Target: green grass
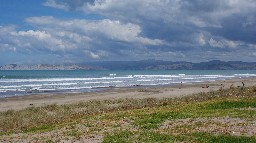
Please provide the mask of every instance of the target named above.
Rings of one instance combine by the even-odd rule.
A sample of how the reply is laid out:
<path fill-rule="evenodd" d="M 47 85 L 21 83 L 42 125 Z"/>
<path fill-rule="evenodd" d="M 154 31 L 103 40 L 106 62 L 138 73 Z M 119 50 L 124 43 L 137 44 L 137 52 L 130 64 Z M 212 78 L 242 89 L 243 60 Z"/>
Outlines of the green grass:
<path fill-rule="evenodd" d="M 139 141 L 142 142 L 153 142 L 162 143 L 171 142 L 175 141 L 175 138 L 172 136 L 167 134 L 163 134 L 158 132 L 154 132 L 150 131 L 152 132 L 145 132 L 141 133 L 139 137 L 138 138 Z"/>
<path fill-rule="evenodd" d="M 256 142 L 256 135 L 250 136 L 246 136 L 242 133 L 236 136 L 229 132 L 222 132 L 218 130 L 213 134 L 209 131 L 196 130 L 199 128 L 206 128 L 213 124 L 222 128 L 228 128 L 225 122 L 221 124 L 217 123 L 207 122 L 207 119 L 220 118 L 231 119 L 243 119 L 249 123 L 256 120 L 256 87 L 250 87 L 244 89 L 236 88 L 206 93 L 197 94 L 187 97 L 172 99 L 156 99 L 152 98 L 144 99 L 130 99 L 110 100 L 82 102 L 76 104 L 62 105 L 50 105 L 43 107 L 32 107 L 18 111 L 11 110 L 4 112 L 0 112 L 0 140 L 12 135 L 12 133 L 23 133 L 24 138 L 32 134 L 38 134 L 46 132 L 57 132 L 59 136 L 71 138 L 79 140 L 81 138 L 86 136 L 89 137 L 99 135 L 104 137 L 100 140 L 106 143 L 111 142 L 190 142 L 222 143 L 237 142 Z M 56 142 L 60 139 L 49 136 L 44 138 L 39 136 L 37 141 L 45 142 L 45 138 L 50 138 L 52 142 Z M 169 121 L 173 122 L 171 128 L 161 128 Z M 242 129 L 247 125 L 238 124 L 232 125 Z M 205 119 L 201 122 L 192 122 L 198 119 Z M 187 119 L 189 120 L 184 123 L 180 121 Z"/>
<path fill-rule="evenodd" d="M 41 125 L 37 127 L 34 127 L 24 130 L 25 133 L 36 132 L 44 131 L 48 131 L 53 129 L 56 127 L 53 125 Z"/>
<path fill-rule="evenodd" d="M 168 142 L 175 141 L 175 138 L 173 136 L 165 134 L 163 134 L 156 132 L 151 131 L 145 132 L 140 132 L 122 131 L 118 131 L 120 132 L 116 132 L 109 134 L 107 134 L 104 138 L 104 139 L 103 143 L 130 143 L 135 142 L 135 139 L 138 142 L 153 142 L 164 143 Z"/>
<path fill-rule="evenodd" d="M 187 115 L 179 112 L 174 112 L 162 111 L 164 112 L 159 111 L 161 112 L 156 112 L 149 114 L 144 115 L 140 115 L 138 119 L 135 120 L 135 125 L 136 125 L 143 129 L 155 129 L 159 127 L 159 123 L 160 124 L 169 119 L 170 120 L 176 119 L 180 119 L 188 117 Z"/>
<path fill-rule="evenodd" d="M 254 101 L 243 100 L 239 101 L 224 101 L 216 103 L 215 103 L 208 105 L 208 108 L 211 109 L 225 109 L 240 108 L 256 108 L 256 102 Z"/>
<path fill-rule="evenodd" d="M 77 138 L 79 138 L 80 135 L 81 137 L 82 133 L 77 130 L 74 129 L 74 130 L 67 131 L 65 134 L 65 135 Z"/>
<path fill-rule="evenodd" d="M 198 132 L 199 133 L 195 133 L 191 135 L 192 139 L 190 139 L 194 142 L 203 143 L 201 142 L 208 143 L 255 143 L 256 141 L 256 137 L 252 137 L 238 136 L 221 135 L 213 135 L 208 133 Z"/>
<path fill-rule="evenodd" d="M 134 140 L 132 139 L 133 133 L 130 131 L 119 131 L 119 132 L 108 134 L 104 137 L 104 139 L 103 143 L 130 143 Z"/>
<path fill-rule="evenodd" d="M 53 143 L 55 142 L 50 139 L 46 139 L 48 140 L 44 141 L 44 143 Z"/>

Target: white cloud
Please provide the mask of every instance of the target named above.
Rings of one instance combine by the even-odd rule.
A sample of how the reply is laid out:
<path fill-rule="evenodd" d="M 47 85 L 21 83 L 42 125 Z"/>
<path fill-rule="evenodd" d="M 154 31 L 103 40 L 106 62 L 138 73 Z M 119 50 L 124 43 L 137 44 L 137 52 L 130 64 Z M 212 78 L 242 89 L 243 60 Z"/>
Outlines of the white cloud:
<path fill-rule="evenodd" d="M 99 20 L 92 20 L 80 19 L 69 17 L 64 19 L 51 16 L 31 17 L 26 19 L 27 24 L 34 28 L 30 30 L 19 30 L 13 26 L 0 26 L 0 51 L 6 50 L 20 52 L 37 52 L 48 53 L 58 55 L 65 55 L 66 60 L 71 57 L 74 62 L 76 58 L 106 59 L 109 60 L 123 59 L 132 60 L 139 59 L 158 58 L 174 60 L 193 60 L 195 55 L 197 55 L 196 60 L 200 61 L 203 57 L 211 59 L 220 58 L 231 58 L 236 54 L 240 54 L 243 48 L 243 57 L 250 59 L 245 54 L 252 53 L 255 49 L 255 34 L 256 0 L 156 0 L 47 0 L 44 5 L 50 7 L 65 10 L 65 13 L 72 11 L 81 12 L 88 16 L 87 14 L 94 14 Z M 205 53 L 206 48 L 209 52 Z M 227 56 L 219 56 L 222 54 Z M 228 51 L 231 53 L 224 53 Z"/>
<path fill-rule="evenodd" d="M 65 41 L 57 37 L 55 37 L 49 33 L 45 31 L 41 31 L 27 30 L 29 31 L 25 31 L 11 32 L 12 35 L 16 37 L 16 39 L 20 39 L 19 42 L 21 44 L 17 46 L 22 47 L 29 47 L 33 48 L 38 45 L 41 44 L 45 47 L 44 48 L 52 50 L 61 50 L 70 48 L 74 48 L 72 44 Z"/>
<path fill-rule="evenodd" d="M 25 19 L 26 22 L 31 24 L 34 25 L 34 24 L 39 26 L 43 26 L 50 25 L 56 23 L 57 25 L 58 20 L 57 20 L 52 16 L 42 16 L 40 17 L 30 17 Z"/>
<path fill-rule="evenodd" d="M 242 45 L 242 42 L 234 41 L 223 39 L 219 40 L 215 40 L 212 38 L 211 38 L 208 43 L 209 43 L 210 46 L 220 48 L 236 48 L 240 45 Z"/>
<path fill-rule="evenodd" d="M 167 29 L 173 26 L 180 25 L 180 27 L 184 26 L 187 28 L 191 28 L 195 27 L 195 30 L 203 28 L 215 28 L 219 29 L 223 28 L 223 20 L 232 17 L 240 16 L 245 17 L 250 16 L 244 24 L 244 26 L 253 24 L 253 16 L 256 12 L 256 0 L 204 0 L 206 1 L 198 0 L 78 0 L 74 1 L 62 0 L 48 0 L 48 3 L 55 3 L 50 7 L 66 7 L 66 9 L 71 9 L 82 10 L 86 13 L 92 13 L 104 16 L 112 20 L 117 20 L 122 22 L 138 24 L 142 28 L 146 29 L 147 28 L 153 32 L 157 32 L 158 29 L 151 29 L 150 25 L 151 23 L 160 24 L 162 29 Z"/>
<path fill-rule="evenodd" d="M 63 3 L 58 3 L 58 1 L 52 0 L 48 0 L 43 4 L 46 6 L 47 6 L 59 9 L 68 10 L 69 9 L 68 5 L 66 5 Z"/>
<path fill-rule="evenodd" d="M 8 51 L 6 50 L 16 52 L 16 48 L 11 46 L 11 45 L 3 43 L 0 43 L 0 51 Z"/>
<path fill-rule="evenodd" d="M 12 50 L 13 51 L 18 51 L 24 53 L 24 52 L 41 51 L 62 51 L 66 49 L 72 49 L 76 48 L 74 44 L 70 41 L 65 41 L 65 40 L 50 33 L 46 31 L 34 30 L 22 31 L 18 31 L 13 27 L 8 26 L 6 27 L 1 27 L 0 30 L 0 39 L 1 39 L 0 43 L 2 48 L 5 47 L 9 47 L 8 49 Z"/>
<path fill-rule="evenodd" d="M 90 57 L 94 59 L 99 59 L 100 57 L 100 56 L 92 52 L 90 52 Z"/>
<path fill-rule="evenodd" d="M 193 1 L 187 0 L 129 0 L 95 0 L 94 3 L 86 3 L 83 5 L 83 9 L 87 14 L 92 12 L 101 14 L 106 16 L 110 18 L 119 19 L 126 21 L 138 21 L 142 18 L 154 20 L 161 20 L 165 21 L 169 23 L 181 23 L 179 24 L 189 23 L 193 24 L 199 27 L 208 27 L 206 26 L 215 27 L 220 27 L 220 20 L 234 14 L 238 14 L 251 12 L 251 10 L 256 9 L 256 4 L 254 0 L 216 0 L 214 1 L 210 0 L 206 1 L 196 0 Z"/>
<path fill-rule="evenodd" d="M 112 20 L 106 19 L 95 21 L 91 21 L 80 19 L 69 20 L 67 21 L 55 19 L 52 17 L 31 17 L 33 18 L 28 18 L 26 21 L 30 23 L 35 25 L 42 26 L 42 29 L 44 29 L 49 31 L 54 30 L 56 33 L 56 30 L 64 30 L 74 32 L 77 36 L 84 36 L 98 38 L 100 39 L 102 37 L 112 40 L 127 42 L 132 43 L 138 43 L 148 45 L 162 45 L 165 43 L 161 40 L 157 39 L 152 39 L 144 37 L 141 36 L 141 27 L 138 25 L 130 23 L 125 23 L 125 24 L 117 20 Z M 52 28 L 52 27 L 58 27 L 53 29 Z"/>
<path fill-rule="evenodd" d="M 49 0 L 45 2 L 44 5 L 47 6 L 59 9 L 68 10 L 68 9 L 67 5 L 60 4 L 56 3 L 57 2 L 53 0 Z"/>
<path fill-rule="evenodd" d="M 202 46 L 206 44 L 205 38 L 204 34 L 200 33 L 197 38 L 197 40 L 200 46 L 201 45 Z"/>
<path fill-rule="evenodd" d="M 66 20 L 55 19 L 54 17 L 48 17 L 45 16 L 41 17 L 35 17 L 27 18 L 26 20 L 30 25 L 35 26 L 37 30 L 16 30 L 16 27 L 10 26 L 5 26 L 0 27 L 0 50 L 6 49 L 4 50 L 14 51 L 31 54 L 36 52 L 56 54 L 67 54 L 71 56 L 80 57 L 87 55 L 87 58 L 98 59 L 104 57 L 116 55 L 121 54 L 120 51 L 126 51 L 133 46 L 135 47 L 140 46 L 157 46 L 166 44 L 164 41 L 157 39 L 152 39 L 142 36 L 141 26 L 130 23 L 123 23 L 117 20 L 112 20 L 106 19 L 94 21 L 80 19 Z M 83 53 L 84 49 L 88 53 Z"/>

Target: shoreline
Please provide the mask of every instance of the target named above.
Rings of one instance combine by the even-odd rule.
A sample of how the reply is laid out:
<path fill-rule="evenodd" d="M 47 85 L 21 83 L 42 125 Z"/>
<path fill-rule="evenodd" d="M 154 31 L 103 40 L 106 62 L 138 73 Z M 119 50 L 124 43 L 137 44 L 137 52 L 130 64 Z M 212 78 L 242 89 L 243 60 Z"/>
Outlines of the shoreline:
<path fill-rule="evenodd" d="M 4 98 L 0 98 L 0 112 L 10 110 L 20 110 L 29 107 L 35 107 L 44 106 L 52 104 L 59 104 L 57 105 L 65 104 L 69 104 L 89 101 L 94 100 L 112 100 L 130 98 L 140 99 L 143 98 L 174 98 L 186 96 L 202 92 L 217 91 L 215 90 L 230 88 L 232 84 L 233 87 L 243 86 L 242 83 L 243 81 L 246 87 L 252 86 L 256 86 L 256 77 L 248 77 L 246 78 L 240 78 L 223 80 L 202 82 L 203 83 L 196 83 L 179 85 L 169 86 L 162 86 L 146 87 L 142 86 L 129 88 L 130 87 L 122 88 L 113 88 L 94 92 L 78 93 L 49 94 L 41 94 L 20 96 L 16 96 Z"/>

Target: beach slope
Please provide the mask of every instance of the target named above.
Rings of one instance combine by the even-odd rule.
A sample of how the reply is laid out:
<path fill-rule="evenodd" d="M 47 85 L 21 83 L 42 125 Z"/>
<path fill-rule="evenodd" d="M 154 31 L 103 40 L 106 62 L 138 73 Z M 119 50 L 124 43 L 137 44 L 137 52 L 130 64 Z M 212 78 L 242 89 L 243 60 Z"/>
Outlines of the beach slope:
<path fill-rule="evenodd" d="M 0 125 L 0 141 L 3 142 L 125 142 L 227 142 L 256 142 L 256 85 L 255 78 L 248 78 L 246 79 L 236 79 L 195 84 L 185 85 L 178 85 L 174 87 L 143 87 L 128 89 L 113 89 L 106 91 L 92 93 L 76 94 L 54 95 L 37 95 L 22 97 L 14 97 L 1 100 Z"/>

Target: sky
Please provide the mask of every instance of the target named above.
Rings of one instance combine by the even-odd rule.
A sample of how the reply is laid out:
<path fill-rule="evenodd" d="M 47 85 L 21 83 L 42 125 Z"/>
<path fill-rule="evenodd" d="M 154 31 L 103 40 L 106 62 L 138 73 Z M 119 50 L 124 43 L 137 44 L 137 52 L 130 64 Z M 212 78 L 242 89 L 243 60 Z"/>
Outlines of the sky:
<path fill-rule="evenodd" d="M 157 60 L 198 62 L 214 60 L 256 62 L 256 0 L 0 0 L 0 64 L 35 64 L 44 63 L 53 64 L 82 63 L 90 61 L 129 61 L 153 59 Z"/>

